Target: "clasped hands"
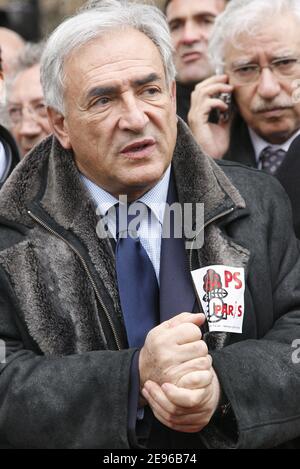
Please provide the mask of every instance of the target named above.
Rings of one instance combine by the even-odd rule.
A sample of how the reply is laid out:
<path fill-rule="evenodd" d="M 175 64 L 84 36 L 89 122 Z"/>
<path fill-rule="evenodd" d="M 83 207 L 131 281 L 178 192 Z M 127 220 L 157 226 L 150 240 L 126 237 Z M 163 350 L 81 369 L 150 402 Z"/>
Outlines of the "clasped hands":
<path fill-rule="evenodd" d="M 150 406 L 156 418 L 164 425 L 179 432 L 194 433 L 203 429 L 210 421 L 218 405 L 220 398 L 220 385 L 212 364 L 212 359 L 208 352 L 207 344 L 203 341 L 200 326 L 205 322 L 205 316 L 201 314 L 182 313 L 152 329 L 147 336 L 145 343 L 140 352 L 139 363 L 141 394 Z"/>

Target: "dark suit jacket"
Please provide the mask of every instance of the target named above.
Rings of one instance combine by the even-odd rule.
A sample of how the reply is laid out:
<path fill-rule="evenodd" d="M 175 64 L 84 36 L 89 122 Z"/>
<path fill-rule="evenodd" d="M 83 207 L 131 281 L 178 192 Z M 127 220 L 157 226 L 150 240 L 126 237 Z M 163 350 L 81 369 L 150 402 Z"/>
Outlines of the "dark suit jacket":
<path fill-rule="evenodd" d="M 0 181 L 0 189 L 15 167 L 19 163 L 20 159 L 19 151 L 15 142 L 12 136 L 7 129 L 0 125 L 0 140 L 3 145 L 9 162 L 8 167 L 6 172 Z"/>
<path fill-rule="evenodd" d="M 292 207 L 294 227 L 297 237 L 300 238 L 300 212 L 299 208 L 300 202 L 300 186 L 299 182 L 300 172 L 300 135 L 293 142 L 284 160 L 284 161 L 275 174 L 275 177 L 279 180 L 289 196 Z M 245 123 L 241 117 L 238 114 L 234 119 L 231 131 L 230 145 L 228 151 L 224 157 L 225 160 L 235 161 L 248 166 L 257 167 L 254 150 L 250 137 L 248 129 Z"/>

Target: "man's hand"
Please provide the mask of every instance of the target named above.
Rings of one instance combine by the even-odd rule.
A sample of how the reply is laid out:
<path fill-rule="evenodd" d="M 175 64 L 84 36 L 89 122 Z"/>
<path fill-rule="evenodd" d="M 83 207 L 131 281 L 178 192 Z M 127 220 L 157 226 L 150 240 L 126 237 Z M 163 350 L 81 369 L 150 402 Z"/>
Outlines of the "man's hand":
<path fill-rule="evenodd" d="M 213 124 L 208 121 L 210 112 L 214 109 L 218 109 L 222 112 L 228 111 L 228 105 L 224 103 L 221 99 L 214 97 L 221 93 L 231 93 L 233 89 L 232 85 L 227 84 L 228 78 L 226 75 L 219 75 L 206 79 L 197 85 L 191 97 L 191 107 L 188 116 L 188 122 L 195 139 L 205 153 L 214 158 L 222 158 L 228 149 L 230 136 L 230 120 L 226 122 L 220 120 L 219 124 Z"/>
<path fill-rule="evenodd" d="M 199 326 L 203 324 L 205 320 L 205 316 L 201 314 L 182 313 L 152 329 L 148 334 L 144 345 L 140 352 L 139 359 L 139 369 L 141 390 L 143 388 L 146 381 L 153 381 L 158 384 L 162 384 L 167 382 L 177 384 L 183 376 L 190 372 L 201 370 L 209 364 L 208 351 L 206 344 L 202 339 L 202 335 Z"/>
<path fill-rule="evenodd" d="M 172 429 L 180 432 L 191 433 L 199 432 L 208 424 L 217 408 L 220 398 L 220 385 L 216 374 L 211 365 L 209 371 L 192 372 L 182 377 L 177 386 L 169 383 L 165 383 L 161 386 L 154 382 L 150 381 L 146 382 L 142 392 L 143 396 L 151 407 L 156 418 L 164 425 Z"/>

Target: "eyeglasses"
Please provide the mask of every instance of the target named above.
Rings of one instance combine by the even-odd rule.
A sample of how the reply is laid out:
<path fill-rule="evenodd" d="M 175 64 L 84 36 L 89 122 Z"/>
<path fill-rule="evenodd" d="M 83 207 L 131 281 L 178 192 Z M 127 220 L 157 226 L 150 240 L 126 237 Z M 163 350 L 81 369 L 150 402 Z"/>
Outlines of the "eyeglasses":
<path fill-rule="evenodd" d="M 300 58 L 288 57 L 290 58 L 281 58 L 274 60 L 269 64 L 265 66 L 261 66 L 258 64 L 251 63 L 239 66 L 228 71 L 232 79 L 232 84 L 241 85 L 253 84 L 253 83 L 257 82 L 263 69 L 266 68 L 270 69 L 275 76 L 279 79 L 295 78 L 298 73 L 300 78 Z"/>
<path fill-rule="evenodd" d="M 47 110 L 46 105 L 44 102 L 40 101 L 33 104 L 30 104 L 26 106 L 16 105 L 10 105 L 8 108 L 8 112 L 11 123 L 15 125 L 19 125 L 23 120 L 24 116 L 24 110 L 26 109 L 35 119 L 46 118 L 47 118 Z"/>

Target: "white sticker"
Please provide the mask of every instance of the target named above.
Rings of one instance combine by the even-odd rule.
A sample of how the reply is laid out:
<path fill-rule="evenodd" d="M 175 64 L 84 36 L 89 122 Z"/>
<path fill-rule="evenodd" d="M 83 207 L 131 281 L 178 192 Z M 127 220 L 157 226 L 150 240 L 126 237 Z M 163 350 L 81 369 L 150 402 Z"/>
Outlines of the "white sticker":
<path fill-rule="evenodd" d="M 206 315 L 210 332 L 217 331 L 236 333 L 242 333 L 244 314 L 244 305 L 245 277 L 244 268 L 238 268 L 221 265 L 212 265 L 191 272 L 196 290 L 204 311 Z"/>

